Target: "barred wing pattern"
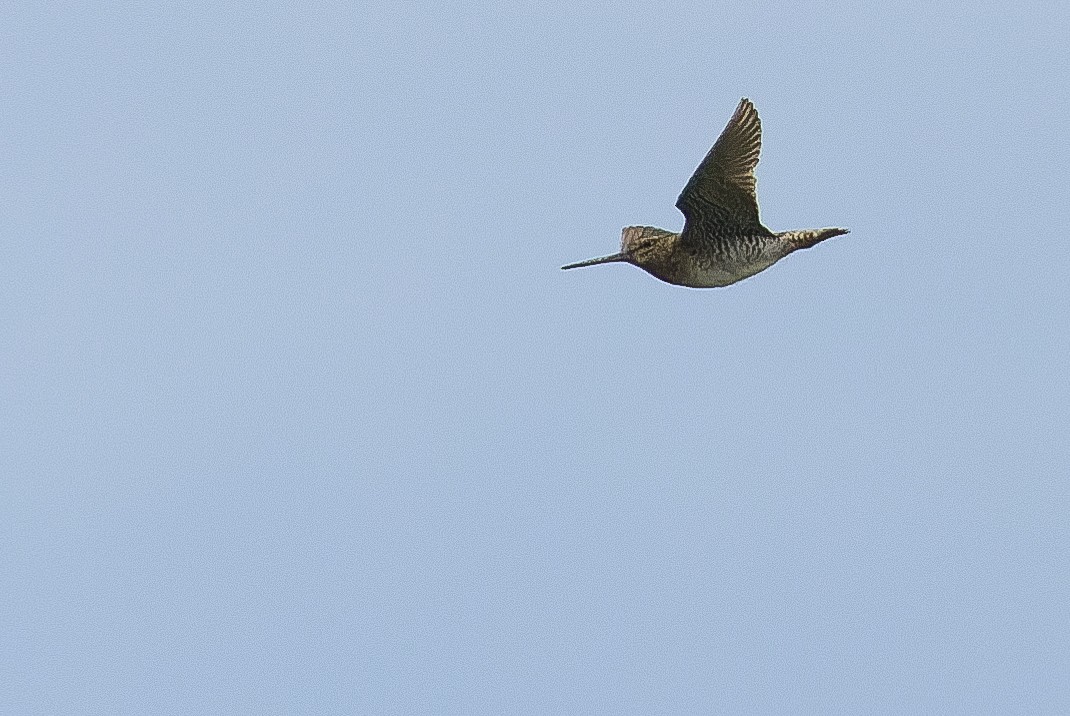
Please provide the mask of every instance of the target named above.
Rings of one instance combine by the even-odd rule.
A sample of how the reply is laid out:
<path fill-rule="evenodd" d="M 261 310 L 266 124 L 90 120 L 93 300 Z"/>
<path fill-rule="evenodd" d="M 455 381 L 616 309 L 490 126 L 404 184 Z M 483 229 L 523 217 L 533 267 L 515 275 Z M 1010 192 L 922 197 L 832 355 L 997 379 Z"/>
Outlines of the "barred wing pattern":
<path fill-rule="evenodd" d="M 739 229 L 754 227 L 765 233 L 760 226 L 754 170 L 759 160 L 761 145 L 761 123 L 753 104 L 743 97 L 729 122 L 679 196 L 676 206 L 685 215 L 686 224 L 701 225 L 707 229 L 711 223 L 720 224 L 730 234 Z"/>

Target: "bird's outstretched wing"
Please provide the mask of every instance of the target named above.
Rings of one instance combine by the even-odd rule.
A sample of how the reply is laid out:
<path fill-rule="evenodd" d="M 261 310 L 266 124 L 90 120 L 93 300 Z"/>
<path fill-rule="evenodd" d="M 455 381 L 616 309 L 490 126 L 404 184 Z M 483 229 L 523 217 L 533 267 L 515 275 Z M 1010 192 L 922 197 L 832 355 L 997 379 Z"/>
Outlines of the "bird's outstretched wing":
<path fill-rule="evenodd" d="M 759 160 L 761 144 L 761 124 L 756 110 L 748 99 L 743 98 L 723 131 L 682 191 L 676 203 L 677 208 L 683 213 L 688 223 L 703 223 L 714 221 L 738 226 L 759 225 L 759 212 L 756 198 L 754 170 Z"/>

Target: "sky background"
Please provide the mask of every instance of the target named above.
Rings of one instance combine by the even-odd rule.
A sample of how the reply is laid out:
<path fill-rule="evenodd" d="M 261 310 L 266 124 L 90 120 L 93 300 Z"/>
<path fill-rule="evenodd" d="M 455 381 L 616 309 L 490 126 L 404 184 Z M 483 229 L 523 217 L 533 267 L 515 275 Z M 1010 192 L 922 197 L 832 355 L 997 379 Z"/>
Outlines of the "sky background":
<path fill-rule="evenodd" d="M 1063 3 L 570 2 L 160 3 L 4 3 L 0 15 L 0 705 L 3 713 L 1070 713 L 1070 83 L 1070 5 Z M 561 273 L 562 264 L 616 251 L 622 225 L 683 226 L 673 202 L 743 95 L 755 101 L 766 131 L 757 184 L 763 222 L 773 230 L 841 225 L 853 230 L 726 290 L 671 287 L 626 264 Z"/>

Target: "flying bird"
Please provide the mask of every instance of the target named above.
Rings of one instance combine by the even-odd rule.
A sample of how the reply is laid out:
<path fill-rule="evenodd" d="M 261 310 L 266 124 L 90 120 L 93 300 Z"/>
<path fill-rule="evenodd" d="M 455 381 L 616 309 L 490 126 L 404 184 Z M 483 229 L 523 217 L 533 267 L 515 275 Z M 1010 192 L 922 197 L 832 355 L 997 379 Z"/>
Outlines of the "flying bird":
<path fill-rule="evenodd" d="M 761 224 L 755 190 L 756 182 L 754 174 L 761 148 L 761 124 L 756 110 L 748 99 L 743 98 L 724 130 L 679 195 L 676 206 L 685 216 L 683 232 L 676 233 L 649 226 L 631 226 L 623 228 L 620 253 L 562 266 L 567 269 L 614 262 L 632 263 L 667 283 L 697 288 L 720 287 L 729 285 L 760 272 L 794 251 L 811 247 L 826 239 L 848 233 L 846 228 L 805 229 L 773 233 Z"/>

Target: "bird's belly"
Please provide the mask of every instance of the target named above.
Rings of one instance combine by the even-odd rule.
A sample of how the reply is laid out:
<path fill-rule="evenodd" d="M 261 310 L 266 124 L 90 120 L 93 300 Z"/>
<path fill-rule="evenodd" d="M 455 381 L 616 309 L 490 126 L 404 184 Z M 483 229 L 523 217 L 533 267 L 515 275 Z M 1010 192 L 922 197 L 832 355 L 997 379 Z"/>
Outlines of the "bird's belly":
<path fill-rule="evenodd" d="M 693 264 L 684 282 L 680 282 L 686 286 L 700 288 L 721 287 L 730 285 L 755 274 L 767 268 L 774 263 L 777 259 L 764 257 L 744 264 L 713 264 L 709 265 Z"/>

